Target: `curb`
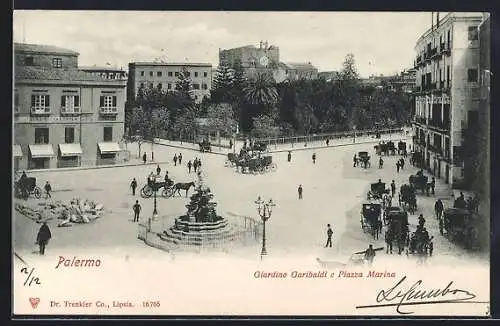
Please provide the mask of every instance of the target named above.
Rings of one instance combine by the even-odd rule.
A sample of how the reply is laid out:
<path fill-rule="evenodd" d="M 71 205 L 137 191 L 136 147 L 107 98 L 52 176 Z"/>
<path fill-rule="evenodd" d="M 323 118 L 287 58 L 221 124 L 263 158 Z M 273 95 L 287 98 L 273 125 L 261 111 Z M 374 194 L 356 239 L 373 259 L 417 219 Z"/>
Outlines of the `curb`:
<path fill-rule="evenodd" d="M 60 168 L 40 169 L 36 169 L 26 170 L 30 173 L 34 173 L 57 172 L 75 171 L 82 170 L 100 169 L 115 168 L 128 167 L 137 166 L 154 165 L 163 164 L 170 164 L 170 161 L 153 161 L 155 162 L 137 163 L 124 164 L 106 165 L 93 166 L 83 167 L 76 167 Z"/>
<path fill-rule="evenodd" d="M 187 150 L 191 150 L 193 151 L 200 152 L 199 149 L 186 147 L 180 145 L 176 145 L 160 143 L 155 143 L 155 145 L 159 145 L 176 148 Z M 204 153 L 220 155 L 226 156 L 227 154 L 228 153 L 215 152 L 211 151 L 213 152 L 204 152 Z"/>

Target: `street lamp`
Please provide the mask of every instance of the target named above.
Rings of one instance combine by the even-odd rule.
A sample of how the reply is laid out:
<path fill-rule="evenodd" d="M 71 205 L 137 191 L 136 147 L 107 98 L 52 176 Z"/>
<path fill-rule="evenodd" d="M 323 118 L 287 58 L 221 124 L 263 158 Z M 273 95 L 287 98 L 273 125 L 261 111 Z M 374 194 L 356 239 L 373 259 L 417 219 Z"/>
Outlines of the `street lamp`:
<path fill-rule="evenodd" d="M 353 132 L 354 130 L 353 137 L 353 143 L 355 143 L 356 139 L 356 125 L 353 125 Z"/>
<path fill-rule="evenodd" d="M 263 237 L 262 242 L 261 261 L 263 257 L 263 255 L 267 255 L 266 244 L 266 221 L 271 217 L 273 206 L 274 208 L 275 204 L 270 198 L 268 202 L 263 201 L 259 195 L 257 199 L 255 202 L 259 214 L 263 222 Z"/>

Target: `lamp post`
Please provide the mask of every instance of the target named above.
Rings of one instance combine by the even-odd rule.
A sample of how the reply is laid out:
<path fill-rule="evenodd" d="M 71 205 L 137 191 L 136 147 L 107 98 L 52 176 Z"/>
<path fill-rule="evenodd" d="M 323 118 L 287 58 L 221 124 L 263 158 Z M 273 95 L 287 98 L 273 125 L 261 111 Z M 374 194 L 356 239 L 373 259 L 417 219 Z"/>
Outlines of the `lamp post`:
<path fill-rule="evenodd" d="M 356 141 L 356 125 L 353 125 L 353 132 L 354 130 L 353 137 L 353 143 L 357 142 Z"/>
<path fill-rule="evenodd" d="M 263 222 L 263 237 L 262 241 L 261 260 L 262 260 L 264 255 L 267 255 L 266 244 L 266 222 L 271 216 L 273 208 L 276 204 L 270 198 L 268 202 L 263 201 L 259 195 L 257 199 L 255 202 L 257 209 L 258 212 Z"/>
<path fill-rule="evenodd" d="M 153 216 L 153 220 L 157 220 L 156 219 L 158 215 L 157 206 L 157 189 L 155 188 L 153 189 L 154 195 L 154 203 Z M 153 185 L 153 187 L 156 187 L 156 185 Z M 156 184 L 156 179 L 155 182 Z"/>

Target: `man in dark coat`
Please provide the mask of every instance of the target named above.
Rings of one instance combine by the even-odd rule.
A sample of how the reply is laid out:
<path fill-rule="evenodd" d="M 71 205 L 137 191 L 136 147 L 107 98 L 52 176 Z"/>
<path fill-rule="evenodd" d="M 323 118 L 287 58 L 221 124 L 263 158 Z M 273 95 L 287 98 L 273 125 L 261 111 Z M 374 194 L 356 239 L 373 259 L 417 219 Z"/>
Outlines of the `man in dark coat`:
<path fill-rule="evenodd" d="M 353 158 L 353 167 L 356 167 L 358 162 L 358 160 L 356 154 L 355 154 Z"/>
<path fill-rule="evenodd" d="M 161 169 L 159 165 L 157 165 L 157 170 L 156 168 L 157 175 L 160 175 L 161 171 Z"/>
<path fill-rule="evenodd" d="M 312 157 L 313 163 L 314 164 L 315 164 L 316 158 L 316 153 L 313 153 Z"/>
<path fill-rule="evenodd" d="M 288 162 L 291 162 L 291 158 L 292 154 L 291 156 L 291 151 L 289 151 L 287 157 Z"/>
<path fill-rule="evenodd" d="M 18 184 L 20 188 L 22 196 L 22 198 L 26 199 L 28 198 L 27 181 L 27 176 L 25 171 L 23 171 L 21 176 L 18 182 Z"/>
<path fill-rule="evenodd" d="M 188 173 L 190 173 L 191 172 L 192 164 L 191 160 L 189 160 L 187 164 L 188 169 Z"/>
<path fill-rule="evenodd" d="M 327 241 L 325 247 L 332 247 L 332 239 L 333 231 L 330 224 L 327 224 Z"/>
<path fill-rule="evenodd" d="M 435 204 L 434 206 L 436 217 L 439 221 L 441 219 L 444 208 L 441 199 L 438 199 Z"/>
<path fill-rule="evenodd" d="M 134 219 L 133 222 L 138 222 L 139 220 L 139 215 L 141 210 L 141 206 L 138 202 L 138 200 L 136 200 L 136 202 L 133 206 L 134 215 Z"/>
<path fill-rule="evenodd" d="M 144 165 L 145 164 L 147 160 L 147 156 L 145 152 L 144 152 L 142 157 L 143 161 Z"/>
<path fill-rule="evenodd" d="M 178 165 L 177 164 L 177 160 L 178 160 L 177 154 L 174 154 L 173 160 L 174 162 L 174 166 Z"/>
<path fill-rule="evenodd" d="M 367 262 L 369 266 L 371 266 L 373 262 L 374 258 L 376 254 L 375 250 L 374 250 L 372 245 L 370 244 L 368 248 L 365 252 L 364 258 Z"/>
<path fill-rule="evenodd" d="M 302 195 L 303 191 L 302 185 L 299 185 L 298 189 L 298 193 L 299 199 L 302 199 Z"/>
<path fill-rule="evenodd" d="M 384 161 L 383 160 L 381 156 L 379 159 L 379 168 L 380 170 L 383 166 Z"/>
<path fill-rule="evenodd" d="M 396 192 L 396 187 L 395 182 L 396 181 L 392 180 L 391 185 L 391 191 L 392 197 L 394 197 Z"/>
<path fill-rule="evenodd" d="M 182 162 L 182 155 L 180 152 L 178 158 L 179 164 L 183 163 Z"/>
<path fill-rule="evenodd" d="M 137 187 L 137 182 L 135 178 L 134 177 L 130 185 L 130 186 L 132 189 L 133 196 L 135 196 L 135 191 Z"/>
<path fill-rule="evenodd" d="M 45 248 L 51 238 L 51 232 L 46 222 L 43 222 L 42 225 L 39 230 L 37 236 L 37 240 L 36 242 L 39 246 L 41 255 L 44 255 L 45 251 Z"/>
<path fill-rule="evenodd" d="M 44 185 L 44 189 L 46 193 L 45 199 L 46 197 L 46 199 L 51 198 L 51 194 L 50 193 L 52 189 L 50 184 L 49 181 L 46 181 L 46 184 Z"/>

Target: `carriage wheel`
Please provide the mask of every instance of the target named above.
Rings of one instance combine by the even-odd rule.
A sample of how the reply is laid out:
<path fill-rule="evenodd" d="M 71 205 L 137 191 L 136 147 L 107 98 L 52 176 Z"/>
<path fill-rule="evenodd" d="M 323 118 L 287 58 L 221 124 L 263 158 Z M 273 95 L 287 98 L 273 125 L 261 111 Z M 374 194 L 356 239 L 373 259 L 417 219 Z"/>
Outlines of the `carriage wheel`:
<path fill-rule="evenodd" d="M 277 170 L 277 164 L 276 163 L 272 163 L 271 166 L 271 171 L 274 172 Z"/>
<path fill-rule="evenodd" d="M 225 163 L 224 167 L 225 166 L 226 167 L 231 166 L 231 162 L 228 160 L 226 160 Z"/>
<path fill-rule="evenodd" d="M 162 192 L 162 196 L 168 198 L 172 196 L 173 194 L 173 189 L 171 188 L 164 188 Z"/>
<path fill-rule="evenodd" d="M 33 191 L 33 193 L 36 199 L 42 198 L 41 197 L 41 189 L 39 187 L 35 187 Z"/>
<path fill-rule="evenodd" d="M 144 197 L 148 198 L 152 196 L 153 192 L 152 188 L 148 185 L 146 185 L 142 188 L 141 193 L 141 195 Z"/>
<path fill-rule="evenodd" d="M 371 163 L 369 162 L 370 161 L 366 162 L 366 167 L 369 168 L 371 167 Z"/>

